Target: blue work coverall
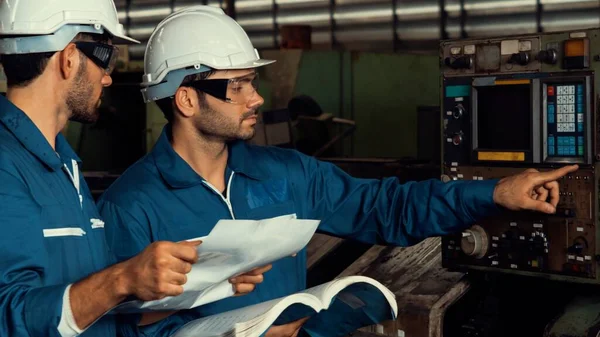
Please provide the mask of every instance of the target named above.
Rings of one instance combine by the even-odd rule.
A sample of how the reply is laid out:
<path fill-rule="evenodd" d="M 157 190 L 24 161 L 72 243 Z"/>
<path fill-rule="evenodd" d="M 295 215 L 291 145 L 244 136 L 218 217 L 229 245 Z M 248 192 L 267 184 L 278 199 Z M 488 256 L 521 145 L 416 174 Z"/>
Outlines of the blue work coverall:
<path fill-rule="evenodd" d="M 56 137 L 56 152 L 50 145 L 29 117 L 4 97 L 0 95 L 0 230 L 0 336 L 47 337 L 72 336 L 64 327 L 63 313 L 70 312 L 70 304 L 63 307 L 64 294 L 69 285 L 116 262 L 106 243 L 104 227 L 91 194 L 78 168 L 81 161 L 61 134 Z M 83 332 L 80 336 L 112 337 L 118 335 L 115 316 L 107 314 Z"/>
<path fill-rule="evenodd" d="M 99 201 L 99 209 L 107 224 L 106 231 L 109 244 L 119 259 L 126 259 L 138 253 L 155 240 L 179 241 L 207 235 L 220 219 L 261 219 L 295 213 L 301 219 L 320 219 L 319 232 L 375 244 L 406 246 L 414 244 L 426 238 L 455 232 L 470 226 L 477 218 L 495 213 L 498 209 L 493 200 L 493 192 L 497 181 L 458 181 L 445 184 L 437 180 L 400 184 L 397 178 L 387 178 L 382 180 L 353 178 L 333 164 L 320 161 L 292 150 L 270 147 L 253 146 L 241 141 L 231 143 L 225 178 L 227 189 L 221 193 L 202 178 L 174 151 L 170 143 L 170 126 L 167 124 L 153 150 L 132 166 L 106 191 Z M 248 295 L 226 299 L 179 313 L 145 329 L 147 336 L 167 336 L 188 320 L 230 310 L 287 295 L 306 288 L 306 250 L 293 257 L 288 257 L 274 263 L 272 270 L 265 274 L 265 281 Z"/>

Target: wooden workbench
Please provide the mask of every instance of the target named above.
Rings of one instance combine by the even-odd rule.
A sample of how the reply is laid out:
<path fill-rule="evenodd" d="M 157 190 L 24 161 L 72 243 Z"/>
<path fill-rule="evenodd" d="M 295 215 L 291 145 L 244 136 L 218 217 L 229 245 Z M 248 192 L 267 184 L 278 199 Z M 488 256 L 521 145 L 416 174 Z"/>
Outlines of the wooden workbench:
<path fill-rule="evenodd" d="M 372 334 L 399 337 L 443 337 L 443 317 L 447 307 L 465 294 L 469 288 L 469 284 L 462 273 L 448 271 L 441 266 L 441 240 L 437 238 L 431 238 L 411 247 L 401 248 L 375 246 L 344 271 L 340 276 L 357 275 L 364 275 L 377 280 L 389 288 L 397 297 L 399 313 L 397 320 L 362 329 L 354 335 L 358 337 L 362 334 Z"/>

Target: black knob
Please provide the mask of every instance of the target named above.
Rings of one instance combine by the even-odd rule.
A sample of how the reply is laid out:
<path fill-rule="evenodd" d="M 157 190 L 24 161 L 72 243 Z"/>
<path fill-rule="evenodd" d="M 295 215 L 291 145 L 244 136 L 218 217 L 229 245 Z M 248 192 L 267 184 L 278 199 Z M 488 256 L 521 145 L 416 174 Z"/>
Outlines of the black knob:
<path fill-rule="evenodd" d="M 540 62 L 550 64 L 556 64 L 557 62 L 557 58 L 558 52 L 554 49 L 549 49 L 547 50 L 543 50 L 538 53 L 537 58 Z"/>
<path fill-rule="evenodd" d="M 452 143 L 457 146 L 461 144 L 462 144 L 463 140 L 462 134 L 460 133 L 458 133 L 454 135 L 452 139 Z"/>
<path fill-rule="evenodd" d="M 512 54 L 508 61 L 508 63 L 515 64 L 520 64 L 518 65 L 524 66 L 528 64 L 530 60 L 530 58 L 529 53 L 524 52 L 520 52 L 518 53 Z"/>
<path fill-rule="evenodd" d="M 571 218 L 575 217 L 575 209 L 557 207 L 556 212 L 555 214 L 558 216 L 562 216 Z"/>
<path fill-rule="evenodd" d="M 578 255 L 582 253 L 584 248 L 584 245 L 580 243 L 576 243 L 574 244 L 568 248 L 568 252 L 572 254 L 576 254 Z"/>
<path fill-rule="evenodd" d="M 570 247 L 567 248 L 568 253 L 578 255 L 582 254 L 584 250 L 588 248 L 588 246 L 587 242 L 584 238 L 580 237 L 576 239 L 575 239 L 573 243 Z"/>
<path fill-rule="evenodd" d="M 445 65 L 453 69 L 471 69 L 473 66 L 473 58 L 470 56 L 463 56 L 453 59 L 449 57 L 445 57 Z"/>
<path fill-rule="evenodd" d="M 465 112 L 465 108 L 460 104 L 459 104 L 453 108 L 453 116 L 455 119 L 459 119 L 463 116 Z"/>

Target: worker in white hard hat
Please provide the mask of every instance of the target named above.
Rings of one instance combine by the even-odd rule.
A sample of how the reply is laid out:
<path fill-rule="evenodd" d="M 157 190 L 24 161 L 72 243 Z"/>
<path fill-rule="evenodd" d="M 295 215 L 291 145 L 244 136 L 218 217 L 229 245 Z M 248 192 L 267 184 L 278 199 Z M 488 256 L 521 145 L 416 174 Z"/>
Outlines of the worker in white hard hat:
<path fill-rule="evenodd" d="M 128 169 L 106 192 L 98 202 L 103 217 L 113 225 L 107 228 L 107 241 L 119 259 L 126 260 L 158 240 L 174 241 L 207 235 L 220 219 L 261 219 L 296 213 L 298 218 L 321 220 L 318 231 L 335 236 L 356 239 L 367 243 L 398 246 L 412 245 L 426 238 L 461 231 L 483 217 L 494 214 L 503 208 L 554 213 L 559 196 L 557 179 L 577 169 L 575 165 L 546 173 L 526 172 L 500 180 L 442 182 L 437 180 L 400 184 L 395 176 L 379 180 L 353 178 L 335 166 L 289 149 L 255 146 L 244 142 L 254 135 L 258 108 L 265 102 L 257 90 L 257 69 L 274 61 L 261 59 L 241 26 L 219 9 L 203 6 L 195 6 L 174 13 L 161 22 L 150 37 L 146 50 L 142 93 L 146 102 L 156 102 L 169 121 L 151 152 Z M 143 327 L 146 335 L 167 336 L 187 321 L 288 295 L 306 289 L 306 250 L 294 256 L 275 262 L 267 278 L 248 296 L 228 298 L 193 309 L 175 313 L 159 322 Z M 296 336 L 301 329 L 313 336 L 329 336 L 326 329 L 338 336 L 369 321 L 369 317 L 359 321 L 349 314 L 325 326 L 305 317 L 291 321 L 279 320 L 266 332 L 266 336 Z"/>
<path fill-rule="evenodd" d="M 197 242 L 176 243 L 170 242 L 153 243 L 128 260 L 117 263 L 105 240 L 104 223 L 79 168 L 82 163 L 60 132 L 68 121 L 93 122 L 98 118 L 98 108 L 103 87 L 111 85 L 111 77 L 118 51 L 113 43 L 137 43 L 125 35 L 112 0 L 0 0 L 0 59 L 6 75 L 8 87 L 6 97 L 0 96 L 0 292 L 0 336 L 46 337 L 95 336 L 103 337 L 136 334 L 139 315 L 121 316 L 105 314 L 127 297 L 151 300 L 182 294 L 187 275 L 197 258 Z M 234 285 L 245 293 L 253 284 L 243 283 Z"/>

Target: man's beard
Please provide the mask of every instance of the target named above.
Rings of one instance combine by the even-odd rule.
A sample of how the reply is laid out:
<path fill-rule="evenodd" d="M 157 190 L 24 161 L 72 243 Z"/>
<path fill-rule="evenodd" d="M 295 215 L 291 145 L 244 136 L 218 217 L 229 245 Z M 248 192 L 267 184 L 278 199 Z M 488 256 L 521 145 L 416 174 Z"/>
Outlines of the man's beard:
<path fill-rule="evenodd" d="M 207 136 L 214 139 L 220 139 L 227 142 L 237 140 L 248 140 L 254 137 L 255 133 L 255 128 L 253 127 L 247 130 L 242 128 L 243 121 L 251 117 L 256 115 L 256 110 L 252 110 L 245 113 L 237 120 L 232 119 L 220 112 L 212 108 L 205 99 L 202 99 L 201 107 L 201 111 L 196 121 L 195 125 L 200 135 Z"/>
<path fill-rule="evenodd" d="M 98 110 L 100 101 L 98 100 L 91 102 L 93 91 L 93 87 L 91 83 L 85 79 L 86 71 L 86 63 L 82 62 L 74 80 L 73 85 L 67 96 L 66 103 L 68 108 L 72 114 L 70 120 L 87 124 L 96 122 L 98 118 Z"/>

